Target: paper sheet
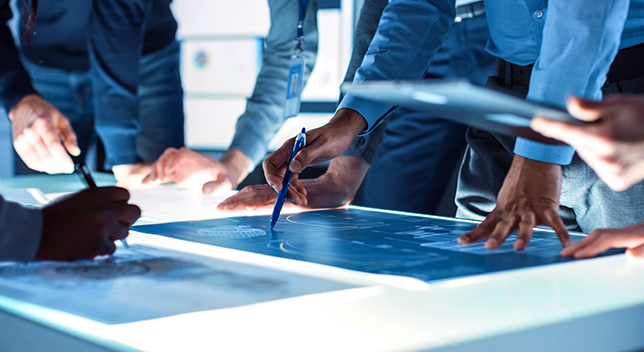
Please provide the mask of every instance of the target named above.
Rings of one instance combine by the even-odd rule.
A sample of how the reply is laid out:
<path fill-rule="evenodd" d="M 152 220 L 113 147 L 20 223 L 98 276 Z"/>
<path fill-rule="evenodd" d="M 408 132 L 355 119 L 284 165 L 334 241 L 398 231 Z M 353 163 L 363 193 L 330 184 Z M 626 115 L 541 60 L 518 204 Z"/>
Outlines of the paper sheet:
<path fill-rule="evenodd" d="M 4 189 L 0 190 L 0 194 L 5 200 L 19 203 L 24 206 L 34 208 L 39 208 L 45 205 L 49 202 L 48 198 L 38 189 L 34 188 L 26 188 L 22 189 Z"/>

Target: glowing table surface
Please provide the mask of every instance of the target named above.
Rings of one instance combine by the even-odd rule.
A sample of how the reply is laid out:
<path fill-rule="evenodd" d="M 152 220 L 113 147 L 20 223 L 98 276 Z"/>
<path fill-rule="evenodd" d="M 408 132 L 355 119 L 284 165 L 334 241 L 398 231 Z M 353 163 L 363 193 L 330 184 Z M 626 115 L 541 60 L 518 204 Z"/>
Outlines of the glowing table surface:
<path fill-rule="evenodd" d="M 270 350 L 291 351 L 314 350 L 378 351 L 405 350 L 476 351 L 516 350 L 527 351 L 571 351 L 640 350 L 644 345 L 644 262 L 621 254 L 588 260 L 557 263 L 433 281 L 400 276 L 378 274 L 188 241 L 135 232 L 127 239 L 132 247 L 142 246 L 160 251 L 168 251 L 209 261 L 225 261 L 230 267 L 247 266 L 286 278 L 306 278 L 312 282 L 334 282 L 339 288 L 264 300 L 214 309 L 201 309 L 149 319 L 112 323 L 34 303 L 28 299 L 7 293 L 0 293 L 0 351 L 64 350 L 69 351 L 155 351 Z M 82 187 L 74 175 L 52 177 L 36 176 L 0 180 L 0 189 L 39 187 L 46 193 L 76 190 Z M 110 176 L 97 175 L 100 184 L 110 184 Z M 239 213 L 216 216 L 247 216 Z"/>

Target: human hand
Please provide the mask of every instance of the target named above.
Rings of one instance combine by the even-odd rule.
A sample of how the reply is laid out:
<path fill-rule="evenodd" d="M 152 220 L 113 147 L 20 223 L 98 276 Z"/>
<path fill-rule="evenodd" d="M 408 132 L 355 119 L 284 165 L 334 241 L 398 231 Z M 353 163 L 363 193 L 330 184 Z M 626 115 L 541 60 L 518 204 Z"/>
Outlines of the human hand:
<path fill-rule="evenodd" d="M 619 191 L 625 190 L 638 181 L 644 179 L 644 98 L 639 96 L 612 96 L 601 102 L 594 102 L 572 98 L 568 100 L 568 110 L 575 117 L 585 121 L 597 121 L 591 124 L 579 125 L 540 118 L 533 119 L 531 125 L 532 129 L 548 137 L 560 140 L 574 147 L 579 155 L 597 174 L 610 188 Z"/>
<path fill-rule="evenodd" d="M 295 174 L 292 180 L 287 195 L 289 202 L 299 206 L 310 208 L 326 208 L 339 207 L 351 203 L 370 165 L 358 157 L 340 156 L 332 160 L 326 172 L 318 178 L 298 180 Z M 225 200 L 217 206 L 219 210 L 253 210 L 272 207 L 277 196 L 275 190 L 268 185 L 261 185 L 247 186 L 235 195 Z"/>
<path fill-rule="evenodd" d="M 290 170 L 295 174 L 301 173 L 306 167 L 328 161 L 344 152 L 350 145 L 355 137 L 367 126 L 363 117 L 355 111 L 350 109 L 340 109 L 326 125 L 306 132 L 306 146 L 297 153 L 290 165 Z M 289 165 L 289 161 L 295 140 L 295 137 L 288 140 L 277 150 L 263 161 L 264 174 L 268 184 L 277 191 L 281 191 L 283 178 Z"/>
<path fill-rule="evenodd" d="M 149 174 L 150 170 L 152 164 L 147 162 L 140 162 L 135 164 L 127 164 L 117 165 L 112 167 L 112 171 L 114 174 L 118 186 L 129 188 L 133 188 L 140 187 L 144 178 Z"/>
<path fill-rule="evenodd" d="M 497 198 L 496 206 L 486 219 L 473 230 L 457 239 L 460 244 L 469 244 L 474 243 L 489 236 L 485 246 L 491 250 L 500 247 L 507 237 L 518 229 L 518 234 L 513 248 L 517 250 L 523 250 L 527 245 L 531 237 L 533 228 L 538 225 L 543 224 L 550 226 L 556 233 L 564 247 L 572 243 L 569 235 L 558 213 L 561 188 L 561 166 L 537 161 L 515 155 L 514 159 Z"/>
<path fill-rule="evenodd" d="M 50 174 L 65 173 L 70 173 L 74 171 L 74 164 L 67 152 L 75 156 L 80 155 L 80 150 L 77 144 L 77 138 L 68 119 L 54 106 L 37 95 L 32 94 L 24 97 L 10 110 L 9 115 L 12 125 L 13 144 L 17 153 L 29 168 Z"/>
<path fill-rule="evenodd" d="M 88 188 L 58 201 L 43 208 L 43 229 L 40 245 L 35 260 L 63 260 L 90 259 L 98 255 L 112 254 L 116 249 L 114 241 L 126 238 L 130 227 L 140 216 L 141 212 L 137 206 L 128 204 L 129 194 L 126 189 L 115 187 L 105 187 L 101 188 Z"/>
<path fill-rule="evenodd" d="M 611 248 L 627 248 L 627 251 L 635 257 L 644 257 L 644 224 L 636 224 L 620 229 L 598 229 L 593 231 L 586 237 L 580 241 L 562 250 L 560 255 L 567 256 L 573 256 L 577 258 L 587 258 L 595 256 Z"/>
<path fill-rule="evenodd" d="M 204 193 L 210 193 L 221 190 L 230 190 L 235 188 L 247 175 L 253 165 L 250 159 L 242 152 L 236 149 L 228 150 L 220 161 L 192 150 L 183 147 L 179 149 L 168 148 L 163 154 L 152 166 L 149 174 L 143 179 L 143 183 L 156 181 L 181 183 L 185 185 L 199 185 Z"/>

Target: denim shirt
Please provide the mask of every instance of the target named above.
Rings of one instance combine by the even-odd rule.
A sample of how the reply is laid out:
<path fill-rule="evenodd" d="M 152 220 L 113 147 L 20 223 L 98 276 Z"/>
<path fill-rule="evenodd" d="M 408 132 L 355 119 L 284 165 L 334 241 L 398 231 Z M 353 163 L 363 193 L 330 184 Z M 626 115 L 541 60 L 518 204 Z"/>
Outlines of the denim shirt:
<path fill-rule="evenodd" d="M 255 165 L 262 161 L 266 154 L 268 145 L 286 120 L 284 116 L 284 108 L 286 100 L 288 75 L 291 62 L 291 57 L 294 52 L 298 18 L 298 0 L 268 0 L 270 11 L 271 26 L 265 41 L 262 65 L 251 96 L 247 101 L 245 112 L 238 118 L 234 136 L 229 149 L 237 149 L 243 152 Z M 318 44 L 317 15 L 318 4 L 316 0 L 310 0 L 303 24 L 304 36 L 304 43 L 303 47 L 306 66 L 304 72 L 303 82 L 305 85 L 315 64 Z"/>
<path fill-rule="evenodd" d="M 136 146 L 136 139 L 140 129 L 139 117 L 138 82 L 139 63 L 143 54 L 153 51 L 174 41 L 176 25 L 169 8 L 171 0 L 102 0 L 93 2 L 92 6 L 75 8 L 73 2 L 61 2 L 46 8 L 47 4 L 41 2 L 40 6 L 50 10 L 86 10 L 87 19 L 73 22 L 61 20 L 54 13 L 41 19 L 41 25 L 53 32 L 36 43 L 41 55 L 52 56 L 45 63 L 52 64 L 66 60 L 52 58 L 63 57 L 73 49 L 86 45 L 87 53 L 82 53 L 83 60 L 73 60 L 74 56 L 70 54 L 70 61 L 75 63 L 75 67 L 59 67 L 66 70 L 86 70 L 89 63 L 97 119 L 108 121 L 107 126 L 98 132 L 103 140 L 109 139 L 111 145 L 119 145 L 108 156 L 107 165 L 133 164 L 140 161 Z M 11 33 L 6 23 L 12 16 L 8 0 L 0 0 L 0 106 L 7 114 L 24 96 L 36 93 L 30 79 L 21 62 Z M 83 33 L 68 38 L 64 45 L 56 42 L 58 36 L 70 31 Z"/>
<path fill-rule="evenodd" d="M 601 88 L 611 63 L 619 48 L 625 48 L 644 42 L 644 0 L 617 0 L 611 1 L 575 0 L 486 0 L 485 5 L 490 31 L 489 52 L 509 62 L 521 65 L 535 63 L 528 99 L 563 106 L 568 96 L 575 95 L 591 99 L 601 99 Z M 357 72 L 353 83 L 376 80 L 397 79 L 420 80 L 428 64 L 454 20 L 454 0 L 392 0 L 385 10 L 379 27 L 361 67 Z M 519 139 L 514 152 L 525 157 L 552 163 L 565 164 L 569 163 L 574 153 L 571 147 L 546 145 L 527 140 Z M 338 107 L 356 110 L 366 119 L 367 127 L 363 133 L 368 133 L 376 127 L 392 106 L 387 104 L 375 103 L 347 94 Z"/>

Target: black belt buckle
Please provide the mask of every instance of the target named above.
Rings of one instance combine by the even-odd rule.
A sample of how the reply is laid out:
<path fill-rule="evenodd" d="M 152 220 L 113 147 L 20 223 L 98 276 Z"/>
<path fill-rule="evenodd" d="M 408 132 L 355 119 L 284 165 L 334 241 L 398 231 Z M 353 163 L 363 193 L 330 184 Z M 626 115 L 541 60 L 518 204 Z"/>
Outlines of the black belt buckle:
<path fill-rule="evenodd" d="M 461 5 L 456 7 L 456 13 L 455 22 L 460 22 L 466 19 L 477 17 L 485 14 L 485 9 L 483 0 L 478 2 L 468 3 L 470 4 Z"/>

